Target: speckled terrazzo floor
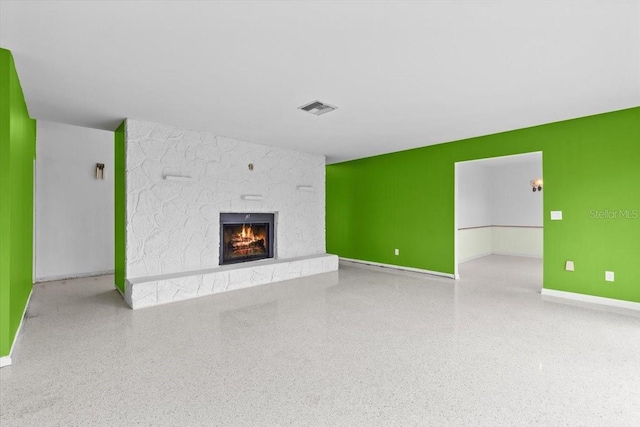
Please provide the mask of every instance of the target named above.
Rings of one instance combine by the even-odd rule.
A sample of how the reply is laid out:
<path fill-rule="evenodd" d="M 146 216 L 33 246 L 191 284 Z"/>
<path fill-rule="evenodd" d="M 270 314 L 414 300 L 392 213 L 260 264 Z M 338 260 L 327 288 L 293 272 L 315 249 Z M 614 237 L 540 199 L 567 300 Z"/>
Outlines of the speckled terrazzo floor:
<path fill-rule="evenodd" d="M 486 426 L 631 426 L 640 425 L 640 314 L 563 304 L 540 296 L 541 260 L 493 256 L 461 264 L 459 281 L 345 264 L 336 272 L 134 311 L 128 309 L 113 287 L 110 276 L 36 285 L 12 366 L 0 369 L 0 426 L 142 425 L 317 426 L 375 426 L 379 425 Z"/>

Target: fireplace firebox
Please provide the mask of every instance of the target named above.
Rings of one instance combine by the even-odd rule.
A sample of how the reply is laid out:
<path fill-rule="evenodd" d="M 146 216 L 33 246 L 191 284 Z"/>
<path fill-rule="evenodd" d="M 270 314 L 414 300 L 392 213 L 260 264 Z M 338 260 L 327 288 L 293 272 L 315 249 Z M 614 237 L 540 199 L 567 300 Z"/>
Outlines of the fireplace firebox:
<path fill-rule="evenodd" d="M 274 257 L 274 213 L 220 213 L 220 265 L 251 261 Z"/>

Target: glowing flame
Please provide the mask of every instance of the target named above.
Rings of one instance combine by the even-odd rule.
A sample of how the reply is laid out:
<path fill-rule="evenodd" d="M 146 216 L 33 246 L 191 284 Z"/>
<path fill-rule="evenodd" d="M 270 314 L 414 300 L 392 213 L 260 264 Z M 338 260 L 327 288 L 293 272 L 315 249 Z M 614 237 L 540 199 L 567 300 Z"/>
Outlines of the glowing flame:
<path fill-rule="evenodd" d="M 254 239 L 254 237 L 251 226 L 246 227 L 243 225 L 241 233 L 241 237 L 244 238 Z"/>

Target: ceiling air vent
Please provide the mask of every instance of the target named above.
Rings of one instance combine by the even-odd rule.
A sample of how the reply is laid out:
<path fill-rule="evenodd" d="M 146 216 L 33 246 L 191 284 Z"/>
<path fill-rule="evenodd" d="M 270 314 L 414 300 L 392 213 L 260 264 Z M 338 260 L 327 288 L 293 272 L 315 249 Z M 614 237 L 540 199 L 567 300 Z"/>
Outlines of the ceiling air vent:
<path fill-rule="evenodd" d="M 306 111 L 310 113 L 318 116 L 332 111 L 338 108 L 319 101 L 314 101 L 297 108 Z"/>

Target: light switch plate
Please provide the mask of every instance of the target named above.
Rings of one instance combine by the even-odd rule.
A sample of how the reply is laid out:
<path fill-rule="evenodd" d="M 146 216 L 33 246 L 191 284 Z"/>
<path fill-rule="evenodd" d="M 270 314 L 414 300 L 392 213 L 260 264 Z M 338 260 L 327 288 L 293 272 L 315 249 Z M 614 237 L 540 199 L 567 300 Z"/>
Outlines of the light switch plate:
<path fill-rule="evenodd" d="M 551 220 L 563 220 L 562 211 L 551 211 Z"/>
<path fill-rule="evenodd" d="M 610 282 L 614 282 L 614 272 L 610 271 L 605 271 L 605 280 Z"/>
<path fill-rule="evenodd" d="M 570 271 L 574 271 L 574 262 L 572 261 L 566 261 L 565 270 Z"/>
<path fill-rule="evenodd" d="M 395 249 L 394 253 L 396 254 L 394 255 L 399 255 L 399 249 Z"/>

